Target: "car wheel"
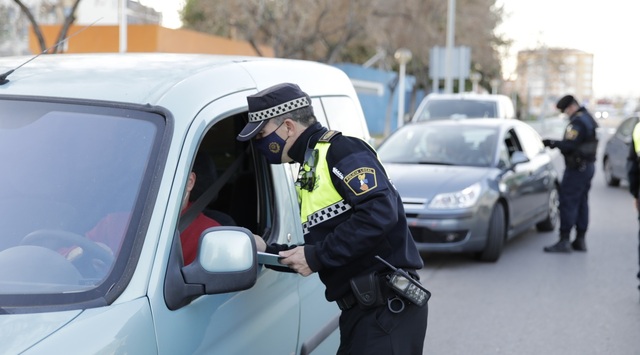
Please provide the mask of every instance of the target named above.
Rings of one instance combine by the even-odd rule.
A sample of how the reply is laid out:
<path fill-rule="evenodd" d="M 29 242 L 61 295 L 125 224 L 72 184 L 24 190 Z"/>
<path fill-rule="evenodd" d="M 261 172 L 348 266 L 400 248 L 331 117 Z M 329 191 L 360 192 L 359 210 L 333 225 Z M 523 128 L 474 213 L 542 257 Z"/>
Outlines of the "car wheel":
<path fill-rule="evenodd" d="M 559 199 L 558 190 L 555 184 L 553 188 L 550 192 L 549 197 L 548 210 L 548 214 L 546 219 L 536 224 L 536 229 L 541 232 L 546 232 L 553 231 L 557 224 L 559 217 Z"/>
<path fill-rule="evenodd" d="M 610 162 L 608 158 L 605 158 L 604 163 L 604 169 L 605 180 L 608 186 L 617 187 L 620 183 L 620 179 L 616 178 L 613 173 L 613 169 Z"/>
<path fill-rule="evenodd" d="M 501 254 L 504 245 L 505 237 L 505 217 L 504 208 L 502 204 L 498 202 L 494 207 L 490 218 L 486 244 L 485 249 L 477 254 L 477 258 L 482 261 L 489 262 L 494 262 L 498 260 Z"/>

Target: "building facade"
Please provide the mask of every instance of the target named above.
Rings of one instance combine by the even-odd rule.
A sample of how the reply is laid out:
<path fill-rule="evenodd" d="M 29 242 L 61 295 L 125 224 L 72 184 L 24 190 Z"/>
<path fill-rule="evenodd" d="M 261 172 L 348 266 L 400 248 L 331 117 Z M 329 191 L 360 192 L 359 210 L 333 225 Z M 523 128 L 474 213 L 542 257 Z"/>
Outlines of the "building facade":
<path fill-rule="evenodd" d="M 555 104 L 559 98 L 567 94 L 573 94 L 582 104 L 586 105 L 593 101 L 593 54 L 578 50 L 561 48 L 548 48 L 545 47 L 533 50 L 526 50 L 518 52 L 517 61 L 517 78 L 515 84 L 516 90 L 523 103 L 523 118 L 547 117 L 556 113 Z"/>
<path fill-rule="evenodd" d="M 0 0 L 0 56 L 33 54 L 29 47 L 29 31 L 31 24 L 21 9 L 11 0 Z M 84 0 L 79 3 L 76 13 L 76 20 L 73 24 L 85 26 L 94 23 L 98 26 L 114 26 L 119 23 L 120 5 L 120 0 Z M 44 26 L 62 24 L 72 8 L 74 0 L 61 0 L 55 3 L 43 0 L 22 0 L 23 4 L 28 8 L 38 24 Z M 139 25 L 145 24 L 159 25 L 162 20 L 162 14 L 133 0 L 127 0 L 127 23 Z"/>

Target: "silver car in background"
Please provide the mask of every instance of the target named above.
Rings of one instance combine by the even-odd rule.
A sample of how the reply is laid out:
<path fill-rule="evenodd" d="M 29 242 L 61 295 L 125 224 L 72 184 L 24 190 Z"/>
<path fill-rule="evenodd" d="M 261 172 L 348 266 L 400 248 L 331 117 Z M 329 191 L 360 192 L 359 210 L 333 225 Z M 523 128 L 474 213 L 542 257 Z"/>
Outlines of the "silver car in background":
<path fill-rule="evenodd" d="M 379 156 L 402 198 L 412 235 L 422 252 L 472 252 L 481 261 L 497 261 L 507 240 L 534 226 L 541 231 L 552 231 L 558 222 L 558 176 L 549 153 L 544 147 L 537 132 L 527 124 L 517 120 L 476 119 L 472 120 L 437 120 L 409 124 L 398 130 L 382 143 L 378 149 Z"/>
<path fill-rule="evenodd" d="M 604 173 L 606 184 L 613 187 L 619 186 L 621 181 L 627 181 L 626 163 L 632 141 L 632 135 L 635 125 L 639 122 L 640 113 L 636 113 L 624 119 L 618 126 L 615 132 L 606 143 L 602 159 L 602 166 Z"/>
<path fill-rule="evenodd" d="M 468 93 L 457 93 L 449 94 L 433 93 L 426 96 L 419 105 L 412 119 L 412 122 L 443 119 L 478 118 L 494 118 L 509 119 L 516 118 L 513 101 L 507 96 L 503 95 Z"/>

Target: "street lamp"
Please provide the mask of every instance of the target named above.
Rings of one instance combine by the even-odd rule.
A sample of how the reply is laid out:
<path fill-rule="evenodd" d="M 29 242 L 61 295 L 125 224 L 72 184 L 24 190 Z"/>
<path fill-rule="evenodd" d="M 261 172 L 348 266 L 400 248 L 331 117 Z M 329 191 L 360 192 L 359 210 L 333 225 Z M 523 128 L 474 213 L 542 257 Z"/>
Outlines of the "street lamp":
<path fill-rule="evenodd" d="M 494 78 L 490 80 L 490 84 L 492 88 L 492 94 L 497 94 L 498 84 L 499 86 L 499 80 L 495 78 Z"/>
<path fill-rule="evenodd" d="M 404 123 L 405 91 L 405 75 L 406 63 L 410 61 L 412 57 L 412 54 L 410 50 L 405 48 L 400 48 L 394 53 L 394 57 L 399 64 L 399 70 L 398 93 L 398 107 L 397 128 L 401 128 Z"/>

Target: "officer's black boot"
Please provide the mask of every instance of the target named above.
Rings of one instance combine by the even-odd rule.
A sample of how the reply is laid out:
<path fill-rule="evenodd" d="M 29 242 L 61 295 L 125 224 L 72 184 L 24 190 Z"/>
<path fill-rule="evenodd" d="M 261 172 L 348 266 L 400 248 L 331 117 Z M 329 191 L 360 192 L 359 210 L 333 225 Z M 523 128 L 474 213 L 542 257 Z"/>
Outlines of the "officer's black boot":
<path fill-rule="evenodd" d="M 584 231 L 578 231 L 576 237 L 576 238 L 571 244 L 572 248 L 577 251 L 586 252 L 587 250 L 585 239 L 585 236 L 586 232 Z"/>
<path fill-rule="evenodd" d="M 556 243 L 550 246 L 548 246 L 544 247 L 544 251 L 547 252 L 566 253 L 570 253 L 571 251 L 571 245 L 569 236 L 568 232 L 567 234 L 562 233 L 560 236 L 560 240 Z"/>

